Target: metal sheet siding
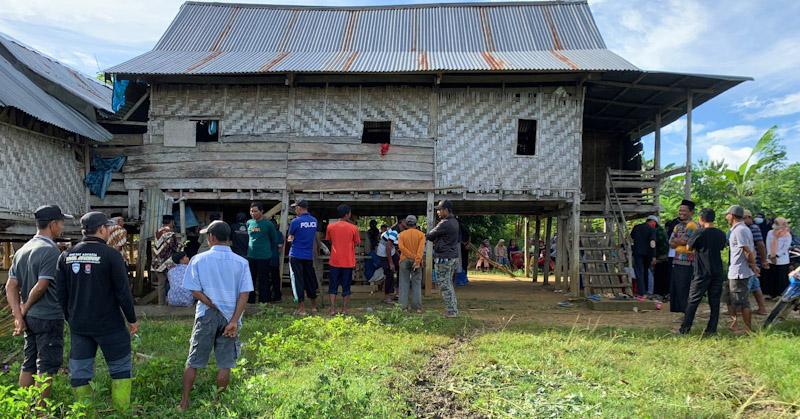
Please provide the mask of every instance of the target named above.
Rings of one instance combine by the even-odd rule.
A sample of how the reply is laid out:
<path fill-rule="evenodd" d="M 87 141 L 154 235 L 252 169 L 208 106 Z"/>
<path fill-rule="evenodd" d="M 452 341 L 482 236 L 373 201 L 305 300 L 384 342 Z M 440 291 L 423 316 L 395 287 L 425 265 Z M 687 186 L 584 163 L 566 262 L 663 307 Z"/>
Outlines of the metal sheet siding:
<path fill-rule="evenodd" d="M 153 51 L 107 70 L 111 73 L 145 74 L 226 74 L 282 72 L 371 72 L 593 70 L 638 70 L 633 65 L 606 49 L 586 1 L 566 1 L 512 4 L 447 4 L 349 8 L 275 6 L 266 5 L 186 3 Z"/>
<path fill-rule="evenodd" d="M 90 121 L 79 112 L 45 92 L 23 74 L 16 69 L 11 62 L 0 56 L 0 106 L 8 106 L 16 108 L 40 120 L 51 124 L 68 131 L 99 141 L 111 140 L 112 135 L 94 121 Z"/>

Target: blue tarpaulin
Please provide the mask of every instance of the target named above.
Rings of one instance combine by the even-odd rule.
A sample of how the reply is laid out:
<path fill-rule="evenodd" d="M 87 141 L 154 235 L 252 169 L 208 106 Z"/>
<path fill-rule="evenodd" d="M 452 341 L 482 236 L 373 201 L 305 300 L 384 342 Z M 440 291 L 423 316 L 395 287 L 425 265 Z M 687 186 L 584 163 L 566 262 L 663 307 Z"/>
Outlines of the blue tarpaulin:
<path fill-rule="evenodd" d="M 113 85 L 112 108 L 115 113 L 119 111 L 126 102 L 126 90 L 130 80 L 116 80 L 115 78 Z"/>
<path fill-rule="evenodd" d="M 185 213 L 186 211 L 186 229 L 188 229 L 199 226 L 200 224 L 193 211 L 190 206 L 186 206 Z M 175 220 L 177 230 L 180 229 L 182 220 L 180 218 L 180 211 L 174 211 L 173 216 Z"/>
<path fill-rule="evenodd" d="M 89 189 L 91 193 L 103 199 L 112 180 L 113 173 L 121 170 L 126 160 L 126 156 L 122 155 L 111 158 L 102 158 L 95 155 L 92 160 L 92 169 L 87 175 L 84 182 Z"/>

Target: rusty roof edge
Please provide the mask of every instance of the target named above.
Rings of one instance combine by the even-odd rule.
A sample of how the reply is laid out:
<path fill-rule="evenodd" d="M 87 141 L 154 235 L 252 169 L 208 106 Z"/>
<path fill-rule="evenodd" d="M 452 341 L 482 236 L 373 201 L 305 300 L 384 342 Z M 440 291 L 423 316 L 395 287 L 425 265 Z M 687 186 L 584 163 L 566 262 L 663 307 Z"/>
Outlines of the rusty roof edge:
<path fill-rule="evenodd" d="M 241 3 L 232 3 L 189 1 L 184 2 L 181 7 L 185 6 L 234 7 L 258 9 L 264 8 L 271 9 L 326 10 L 343 11 L 354 10 L 410 9 L 433 8 L 468 7 L 507 7 L 530 6 L 565 5 L 588 5 L 588 0 L 544 0 L 540 1 L 524 1 L 516 2 L 512 1 L 494 2 L 488 2 L 484 1 L 478 2 L 429 3 L 413 4 L 378 5 L 372 6 L 325 6 L 303 5 L 275 4 Z"/>

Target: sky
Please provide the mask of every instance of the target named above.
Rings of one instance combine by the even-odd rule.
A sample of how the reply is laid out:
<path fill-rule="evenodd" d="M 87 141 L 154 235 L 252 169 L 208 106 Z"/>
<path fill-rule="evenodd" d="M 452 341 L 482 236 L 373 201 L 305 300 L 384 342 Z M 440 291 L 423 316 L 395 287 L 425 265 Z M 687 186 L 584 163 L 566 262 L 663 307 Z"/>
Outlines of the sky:
<path fill-rule="evenodd" d="M 754 81 L 744 83 L 696 109 L 693 115 L 693 160 L 723 160 L 732 166 L 737 166 L 746 159 L 759 137 L 771 126 L 777 126 L 790 162 L 800 162 L 800 26 L 796 23 L 800 14 L 800 0 L 771 0 L 767 2 L 754 0 L 589 0 L 596 22 L 609 48 L 642 69 L 754 77 Z M 179 9 L 182 0 L 128 0 L 124 1 L 90 0 L 0 0 L 0 31 L 90 76 L 152 49 Z M 662 164 L 674 163 L 681 164 L 685 161 L 686 121 L 680 120 L 662 129 Z M 377 0 L 367 1 L 264 1 L 260 3 L 361 6 L 366 5 L 428 3 L 432 1 Z M 645 158 L 653 157 L 653 135 L 644 138 Z"/>

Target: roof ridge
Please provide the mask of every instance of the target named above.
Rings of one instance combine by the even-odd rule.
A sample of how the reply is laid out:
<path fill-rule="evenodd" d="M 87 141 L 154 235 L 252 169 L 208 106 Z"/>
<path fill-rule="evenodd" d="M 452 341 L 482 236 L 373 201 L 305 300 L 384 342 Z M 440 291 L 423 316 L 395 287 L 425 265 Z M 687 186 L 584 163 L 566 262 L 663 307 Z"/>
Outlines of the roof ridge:
<path fill-rule="evenodd" d="M 271 9 L 288 10 L 339 10 L 343 11 L 352 10 L 375 10 L 408 9 L 443 8 L 488 7 L 515 7 L 565 5 L 588 4 L 588 0 L 544 0 L 510 1 L 490 2 L 492 1 L 469 2 L 452 2 L 409 4 L 379 5 L 369 6 L 329 6 L 307 5 L 274 4 L 262 3 L 233 3 L 209 2 L 190 0 L 184 2 L 182 6 L 207 6 L 231 8 Z"/>

